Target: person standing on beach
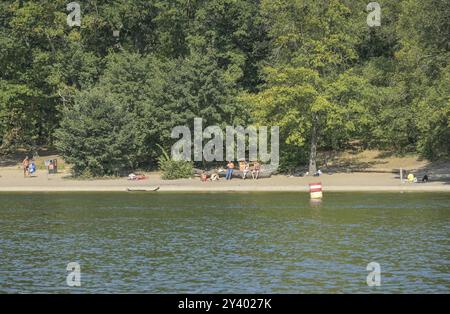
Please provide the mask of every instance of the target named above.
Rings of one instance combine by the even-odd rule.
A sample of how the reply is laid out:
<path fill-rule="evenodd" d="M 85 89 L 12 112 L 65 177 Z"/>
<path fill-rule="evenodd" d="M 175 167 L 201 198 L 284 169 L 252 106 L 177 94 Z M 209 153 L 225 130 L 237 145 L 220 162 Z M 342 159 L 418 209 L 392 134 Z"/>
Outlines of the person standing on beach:
<path fill-rule="evenodd" d="M 232 175 L 234 170 L 234 166 L 235 166 L 233 162 L 231 161 L 229 161 L 227 165 L 227 167 L 226 180 L 230 180 L 232 179 Z"/>
<path fill-rule="evenodd" d="M 22 162 L 23 170 L 24 174 L 24 178 L 27 177 L 27 176 L 29 172 L 28 173 L 29 162 L 29 158 L 27 155 L 24 160 Z"/>
<path fill-rule="evenodd" d="M 36 169 L 36 165 L 35 164 L 34 159 L 31 159 L 29 163 L 28 169 L 28 173 L 31 178 L 35 173 Z"/>

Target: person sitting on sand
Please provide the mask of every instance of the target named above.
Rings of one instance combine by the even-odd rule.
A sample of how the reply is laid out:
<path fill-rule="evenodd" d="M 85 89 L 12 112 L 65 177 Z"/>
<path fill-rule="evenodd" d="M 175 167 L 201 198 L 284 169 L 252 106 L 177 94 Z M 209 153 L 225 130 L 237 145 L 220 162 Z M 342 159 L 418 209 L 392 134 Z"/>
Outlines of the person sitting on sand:
<path fill-rule="evenodd" d="M 254 179 L 258 179 L 261 167 L 260 163 L 257 161 L 256 161 L 253 166 L 252 173 L 252 178 Z"/>
<path fill-rule="evenodd" d="M 245 164 L 243 168 L 242 173 L 243 173 L 242 178 L 245 180 L 248 173 L 249 172 L 250 172 L 249 164 L 246 161 Z"/>
<path fill-rule="evenodd" d="M 202 182 L 206 182 L 208 180 L 208 176 L 206 172 L 207 171 L 202 171 L 201 175 L 200 176 Z"/>
<path fill-rule="evenodd" d="M 415 175 L 411 173 L 407 176 L 408 182 L 412 183 L 416 183 L 417 182 L 417 178 L 414 176 Z"/>
<path fill-rule="evenodd" d="M 213 181 L 217 181 L 219 180 L 219 176 L 218 173 L 213 173 L 211 176 L 210 180 Z"/>
<path fill-rule="evenodd" d="M 226 180 L 231 180 L 235 165 L 234 164 L 232 161 L 228 161 L 227 168 L 226 176 Z"/>
<path fill-rule="evenodd" d="M 315 177 L 318 177 L 322 175 L 322 171 L 320 169 L 315 173 L 314 174 L 313 176 Z"/>
<path fill-rule="evenodd" d="M 29 173 L 28 171 L 29 163 L 29 158 L 27 155 L 24 160 L 22 162 L 23 169 L 24 175 L 25 178 Z"/>

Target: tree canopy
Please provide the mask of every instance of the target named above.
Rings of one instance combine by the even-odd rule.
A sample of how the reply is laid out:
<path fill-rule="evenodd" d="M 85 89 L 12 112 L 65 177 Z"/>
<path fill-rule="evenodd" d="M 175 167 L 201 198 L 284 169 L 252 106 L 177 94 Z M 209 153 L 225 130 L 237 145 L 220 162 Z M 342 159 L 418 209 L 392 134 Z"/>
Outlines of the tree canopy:
<path fill-rule="evenodd" d="M 89 172 L 93 175 L 117 174 L 129 169 L 156 167 L 160 151 L 158 144 L 167 150 L 174 141 L 170 137 L 171 128 L 178 125 L 193 126 L 193 119 L 200 116 L 207 125 L 263 125 L 280 127 L 280 151 L 283 169 L 309 163 L 310 170 L 315 171 L 317 150 L 344 150 L 350 141 L 357 140 L 366 147 L 392 150 L 399 153 L 413 152 L 430 159 L 441 159 L 450 157 L 450 70 L 449 66 L 450 8 L 445 0 L 380 0 L 381 26 L 371 27 L 366 22 L 368 1 L 356 0 L 105 0 L 78 1 L 81 8 L 81 26 L 67 25 L 67 0 L 3 0 L 0 4 L 0 152 L 9 152 L 19 148 L 56 147 L 78 174 Z"/>

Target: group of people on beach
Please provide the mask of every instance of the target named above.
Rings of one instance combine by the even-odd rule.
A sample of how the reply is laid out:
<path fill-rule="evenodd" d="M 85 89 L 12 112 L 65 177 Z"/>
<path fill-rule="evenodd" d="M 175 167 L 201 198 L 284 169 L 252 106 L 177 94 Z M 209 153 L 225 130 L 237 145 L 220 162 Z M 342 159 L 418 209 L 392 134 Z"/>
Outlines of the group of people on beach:
<path fill-rule="evenodd" d="M 251 173 L 253 179 L 258 179 L 261 171 L 261 165 L 258 161 L 254 161 L 252 165 L 245 161 L 239 161 L 239 171 L 240 169 L 242 179 L 246 179 L 249 173 Z M 231 180 L 235 169 L 235 165 L 233 161 L 228 161 L 226 167 L 226 171 L 225 180 Z M 215 181 L 219 180 L 219 174 L 215 172 L 208 176 L 207 172 L 203 171 L 201 175 L 201 180 L 205 182 L 208 180 Z"/>
<path fill-rule="evenodd" d="M 30 159 L 27 155 L 24 160 L 23 159 L 22 164 L 24 176 L 25 177 L 33 176 L 34 175 L 36 170 L 36 166 L 33 158 Z"/>

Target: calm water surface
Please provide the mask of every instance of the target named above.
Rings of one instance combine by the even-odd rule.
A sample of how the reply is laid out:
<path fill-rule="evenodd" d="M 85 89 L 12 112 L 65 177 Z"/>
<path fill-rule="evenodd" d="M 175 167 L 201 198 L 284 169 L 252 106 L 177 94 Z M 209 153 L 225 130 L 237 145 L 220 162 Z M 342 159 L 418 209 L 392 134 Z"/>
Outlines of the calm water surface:
<path fill-rule="evenodd" d="M 449 233 L 450 229 L 450 193 L 326 193 L 322 204 L 311 204 L 307 193 L 142 193 L 0 193 L 0 293 L 40 292 L 87 293 L 101 292 L 182 293 L 382 293 L 400 292 L 450 293 Z M 78 262 L 81 266 L 81 287 L 71 288 L 66 285 L 66 267 L 69 262 Z M 381 287 L 368 287 L 366 265 L 373 261 L 381 265 Z"/>

